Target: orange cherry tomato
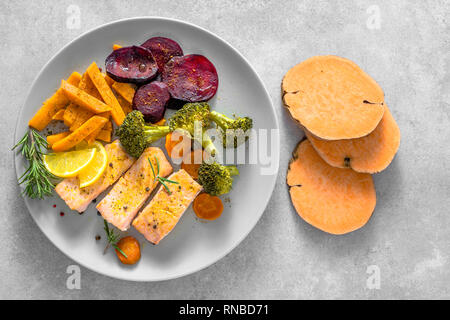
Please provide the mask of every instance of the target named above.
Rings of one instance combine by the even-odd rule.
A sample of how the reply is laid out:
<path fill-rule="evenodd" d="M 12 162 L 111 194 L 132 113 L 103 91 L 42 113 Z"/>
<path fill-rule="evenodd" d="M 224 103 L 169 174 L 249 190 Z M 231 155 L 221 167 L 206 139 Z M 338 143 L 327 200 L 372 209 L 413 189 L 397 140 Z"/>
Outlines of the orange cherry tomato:
<path fill-rule="evenodd" d="M 165 143 L 165 147 L 169 156 L 173 159 L 179 159 L 183 158 L 184 150 L 190 150 L 191 148 L 191 139 L 185 135 L 180 134 L 176 133 L 178 134 L 178 139 L 173 140 L 173 134 L 175 133 L 170 133 L 166 136 Z"/>
<path fill-rule="evenodd" d="M 117 246 L 128 256 L 126 257 L 120 252 L 116 249 L 115 250 L 117 255 L 119 259 L 123 264 L 132 265 L 136 263 L 140 260 L 141 255 L 139 242 L 133 237 L 132 236 L 128 236 L 123 238 L 117 243 Z"/>
<path fill-rule="evenodd" d="M 209 220 L 214 220 L 220 217 L 223 211 L 224 207 L 222 202 L 220 198 L 216 196 L 212 196 L 206 193 L 201 193 L 203 194 L 198 195 L 194 201 L 193 206 L 194 211 L 199 218 Z"/>

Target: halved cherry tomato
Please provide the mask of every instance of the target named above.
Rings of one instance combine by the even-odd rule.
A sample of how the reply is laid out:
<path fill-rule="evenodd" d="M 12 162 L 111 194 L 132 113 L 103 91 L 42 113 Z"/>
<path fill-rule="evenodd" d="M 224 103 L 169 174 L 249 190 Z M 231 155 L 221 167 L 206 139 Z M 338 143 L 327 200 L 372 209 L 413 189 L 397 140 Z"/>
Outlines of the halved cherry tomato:
<path fill-rule="evenodd" d="M 139 242 L 133 237 L 129 236 L 122 238 L 117 244 L 117 246 L 125 253 L 127 257 L 124 256 L 121 252 L 116 249 L 115 250 L 118 257 L 120 261 L 124 264 L 131 265 L 137 263 L 140 259 L 141 255 Z"/>
<path fill-rule="evenodd" d="M 175 133 L 179 136 L 177 140 L 174 136 L 174 133 L 169 133 L 166 137 L 165 143 L 165 147 L 169 156 L 173 159 L 179 159 L 183 158 L 184 150 L 190 150 L 191 148 L 191 139 L 185 135 L 177 133 Z"/>
<path fill-rule="evenodd" d="M 224 207 L 222 202 L 220 198 L 216 196 L 212 196 L 206 193 L 202 193 L 198 195 L 194 201 L 193 206 L 194 211 L 199 218 L 209 220 L 214 220 L 220 217 L 223 211 Z"/>

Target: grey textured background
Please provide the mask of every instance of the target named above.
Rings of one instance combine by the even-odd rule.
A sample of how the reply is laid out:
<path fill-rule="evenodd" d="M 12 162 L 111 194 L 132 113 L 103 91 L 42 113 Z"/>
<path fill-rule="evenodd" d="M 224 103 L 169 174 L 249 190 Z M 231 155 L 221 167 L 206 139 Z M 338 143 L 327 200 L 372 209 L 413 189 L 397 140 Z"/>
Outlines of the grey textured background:
<path fill-rule="evenodd" d="M 450 147 L 450 55 L 449 1 L 238 1 L 132 1 L 128 0 L 80 1 L 2 1 L 0 5 L 1 87 L 0 93 L 2 108 L 0 139 L 0 163 L 3 180 L 0 187 L 0 220 L 2 228 L 0 235 L 0 298 L 53 298 L 57 299 L 142 298 L 275 298 L 450 298 L 450 271 L 448 267 L 450 250 Z M 66 285 L 66 267 L 75 263 L 59 252 L 43 235 L 28 214 L 16 183 L 12 153 L 8 150 L 12 144 L 17 113 L 34 78 L 45 63 L 65 44 L 82 33 L 101 24 L 123 18 L 144 15 L 178 18 L 209 29 L 236 47 L 255 67 L 269 91 L 283 128 L 280 171 L 276 188 L 264 215 L 247 239 L 226 257 L 207 269 L 180 279 L 156 283 L 135 283 L 111 279 L 81 268 L 81 290 L 67 290 Z M 316 54 L 336 54 L 354 60 L 379 82 L 384 89 L 387 101 L 401 129 L 402 139 L 400 150 L 390 167 L 375 177 L 378 201 L 374 215 L 364 228 L 345 236 L 331 236 L 314 229 L 299 218 L 291 206 L 285 182 L 285 174 L 290 154 L 302 134 L 280 105 L 280 81 L 285 72 L 296 63 Z M 81 10 L 81 28 L 77 30 L 66 29 L 67 6 L 77 4 Z M 381 286 L 379 290 L 367 289 L 367 267 L 377 264 L 381 273 Z M 367 27 L 368 8 L 376 3 L 380 8 L 381 28 L 373 30 Z"/>

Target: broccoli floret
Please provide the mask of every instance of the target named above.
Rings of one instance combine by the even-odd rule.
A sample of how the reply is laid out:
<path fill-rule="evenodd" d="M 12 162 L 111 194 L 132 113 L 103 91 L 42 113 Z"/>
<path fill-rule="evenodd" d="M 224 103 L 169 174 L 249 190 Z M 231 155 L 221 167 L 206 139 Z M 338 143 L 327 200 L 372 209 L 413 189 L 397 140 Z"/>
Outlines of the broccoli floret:
<path fill-rule="evenodd" d="M 173 131 L 179 128 L 181 128 L 193 134 L 194 132 L 194 125 L 195 121 L 199 121 L 204 129 L 210 126 L 209 112 L 210 114 L 210 107 L 208 103 L 202 102 L 200 103 L 189 103 L 185 104 L 182 108 L 175 112 L 173 116 L 169 119 L 168 124 Z"/>
<path fill-rule="evenodd" d="M 204 102 L 198 103 L 187 103 L 170 118 L 168 123 L 172 131 L 178 129 L 182 129 L 187 131 L 192 137 L 196 136 L 195 132 L 198 127 L 203 131 L 198 133 L 198 136 L 202 136 L 202 140 L 201 143 L 204 149 L 212 155 L 214 156 L 216 153 L 216 148 L 213 143 L 211 139 L 205 132 L 211 125 L 210 116 L 210 108 L 209 104 Z M 195 122 L 199 122 L 196 127 Z"/>
<path fill-rule="evenodd" d="M 172 131 L 169 126 L 147 126 L 145 123 L 144 118 L 141 112 L 135 110 L 129 113 L 124 120 L 121 126 L 116 130 L 116 134 L 119 138 L 122 145 L 131 156 L 138 158 L 149 144 L 162 138 Z"/>
<path fill-rule="evenodd" d="M 221 195 L 230 192 L 232 185 L 233 180 L 232 176 L 239 175 L 238 169 L 234 166 L 225 166 L 214 162 L 210 164 L 203 162 L 200 166 L 198 173 L 199 175 L 199 182 L 203 187 L 206 193 L 215 196 Z"/>
<path fill-rule="evenodd" d="M 212 111 L 210 114 L 211 119 L 217 124 L 222 136 L 222 140 L 223 146 L 228 147 L 233 147 L 235 148 L 239 145 L 248 140 L 248 132 L 253 126 L 253 122 L 251 118 L 247 117 L 241 117 L 234 119 L 232 119 L 222 114 L 215 111 Z"/>
<path fill-rule="evenodd" d="M 202 137 L 201 144 L 206 151 L 213 156 L 215 155 L 217 150 L 209 136 L 204 132 L 211 126 L 210 113 L 210 106 L 206 103 L 187 103 L 168 120 L 168 126 L 147 126 L 141 112 L 135 110 L 128 114 L 122 124 L 115 133 L 119 138 L 122 145 L 128 153 L 134 157 L 139 157 L 148 145 L 164 137 L 169 133 L 179 129 L 186 131 L 193 137 L 198 136 Z M 195 132 L 197 128 L 202 131 L 197 134 Z"/>

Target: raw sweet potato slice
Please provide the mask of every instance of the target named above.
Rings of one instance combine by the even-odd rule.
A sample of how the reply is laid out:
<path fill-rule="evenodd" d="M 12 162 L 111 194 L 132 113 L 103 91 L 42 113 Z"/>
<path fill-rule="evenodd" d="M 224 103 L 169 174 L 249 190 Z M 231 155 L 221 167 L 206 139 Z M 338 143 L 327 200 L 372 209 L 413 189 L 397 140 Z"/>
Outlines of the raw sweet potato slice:
<path fill-rule="evenodd" d="M 50 122 L 55 114 L 61 109 L 67 106 L 70 102 L 63 93 L 62 89 L 60 88 L 48 99 L 44 102 L 42 106 L 29 122 L 29 126 L 34 128 L 39 131 L 43 130 Z M 73 72 L 66 81 L 72 85 L 77 86 L 81 80 L 81 75 L 77 72 Z"/>
<path fill-rule="evenodd" d="M 330 141 L 319 139 L 306 130 L 305 131 L 306 135 L 315 149 L 324 160 L 331 166 L 342 168 L 349 167 L 358 172 L 375 173 L 382 171 L 391 163 L 400 145 L 400 132 L 399 128 L 387 106 L 382 119 L 375 130 L 363 138 Z"/>
<path fill-rule="evenodd" d="M 321 159 L 307 139 L 298 144 L 293 154 L 293 158 L 288 166 L 287 181 L 292 202 L 297 212 L 306 222 L 323 231 L 333 234 L 344 234 L 358 229 L 365 225 L 373 213 L 376 203 L 376 194 L 371 174 L 356 172 L 352 170 L 332 167 Z"/>
<path fill-rule="evenodd" d="M 288 71 L 282 81 L 283 100 L 292 117 L 317 137 L 328 140 L 352 139 L 365 136 L 374 130 L 382 118 L 384 111 L 384 93 L 378 84 L 352 61 L 336 56 L 315 56 L 295 66 Z"/>

